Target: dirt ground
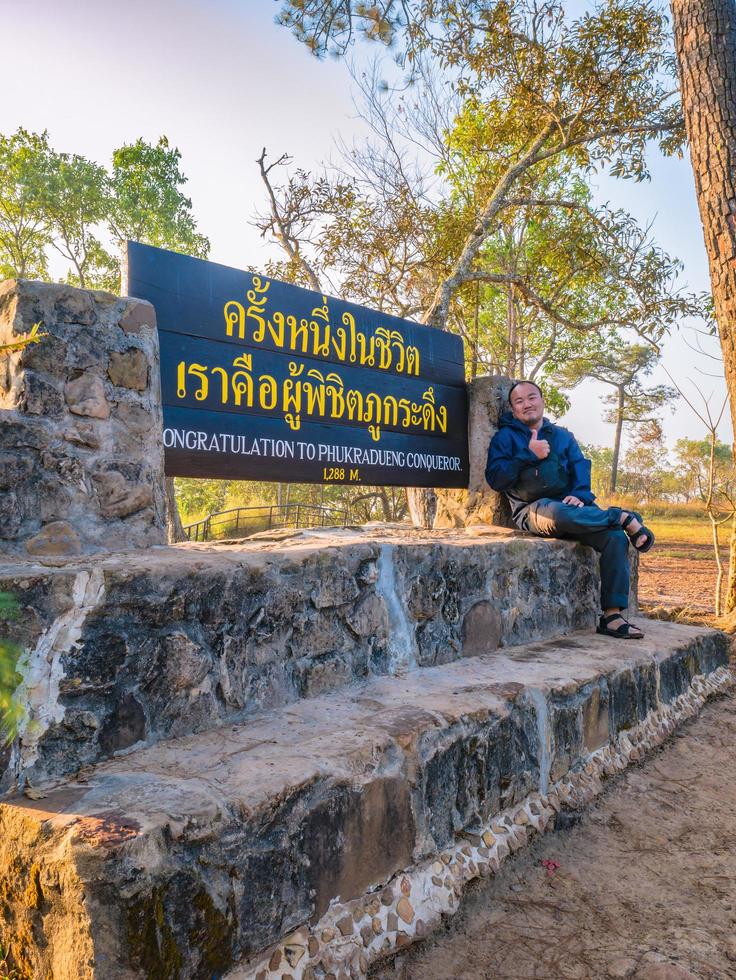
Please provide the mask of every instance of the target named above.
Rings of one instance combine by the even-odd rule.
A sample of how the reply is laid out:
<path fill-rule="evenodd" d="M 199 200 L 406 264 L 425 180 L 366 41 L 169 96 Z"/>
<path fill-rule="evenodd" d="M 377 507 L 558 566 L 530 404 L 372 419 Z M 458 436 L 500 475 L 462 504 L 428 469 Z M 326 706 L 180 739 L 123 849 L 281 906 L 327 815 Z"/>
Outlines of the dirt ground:
<path fill-rule="evenodd" d="M 655 545 L 651 552 L 641 556 L 639 570 L 639 598 L 642 611 L 646 612 L 657 608 L 671 611 L 689 610 L 695 619 L 704 619 L 714 614 L 714 589 L 717 570 L 715 561 L 712 557 L 712 547 L 689 544 L 669 545 L 662 554 Z M 694 557 L 677 557 L 671 553 L 681 549 L 690 553 Z M 726 572 L 728 567 L 728 554 L 724 551 L 723 559 Z"/>
<path fill-rule="evenodd" d="M 381 980 L 486 980 L 633 977 L 637 980 L 723 980 L 736 975 L 736 695 L 713 701 L 654 754 L 616 779 L 574 826 L 547 835 L 506 863 L 499 875 L 475 888 L 446 930 L 372 975 Z M 541 864 L 544 859 L 560 863 L 550 875 Z"/>

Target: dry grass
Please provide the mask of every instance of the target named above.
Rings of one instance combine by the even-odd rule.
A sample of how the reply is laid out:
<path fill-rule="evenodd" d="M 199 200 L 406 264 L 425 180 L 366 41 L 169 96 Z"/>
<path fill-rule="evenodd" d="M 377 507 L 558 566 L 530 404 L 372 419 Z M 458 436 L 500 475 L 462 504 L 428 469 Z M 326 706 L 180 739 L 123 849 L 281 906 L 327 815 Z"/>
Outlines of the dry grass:
<path fill-rule="evenodd" d="M 692 501 L 688 503 L 677 503 L 665 500 L 654 500 L 643 502 L 636 498 L 623 495 L 616 495 L 609 497 L 598 498 L 597 503 L 602 507 L 613 505 L 634 510 L 644 514 L 648 517 L 659 517 L 693 519 L 706 518 L 705 509 L 702 503 L 698 501 Z"/>
<path fill-rule="evenodd" d="M 655 549 L 641 557 L 639 569 L 639 592 L 642 609 L 647 615 L 703 625 L 724 625 L 714 619 L 714 592 L 716 580 L 716 564 L 713 550 L 711 525 L 702 505 L 698 503 L 674 504 L 664 501 L 642 502 L 620 497 L 603 502 L 599 505 L 613 504 L 640 512 L 647 526 L 652 529 L 656 537 Z M 720 527 L 721 558 L 727 568 L 729 555 L 730 521 Z"/>
<path fill-rule="evenodd" d="M 701 502 L 675 503 L 667 501 L 651 501 L 646 503 L 624 496 L 614 496 L 598 502 L 601 507 L 613 505 L 634 510 L 643 516 L 646 524 L 656 534 L 658 550 L 675 547 L 682 556 L 697 558 L 702 557 L 701 549 L 705 548 L 712 549 L 712 536 L 711 525 L 704 508 Z M 730 523 L 721 526 L 719 535 L 721 546 L 727 549 L 730 535 Z M 688 546 L 695 546 L 699 551 L 688 552 Z"/>
<path fill-rule="evenodd" d="M 678 546 L 689 545 L 712 548 L 712 533 L 710 523 L 706 516 L 689 518 L 649 516 L 644 513 L 645 520 L 656 536 L 659 545 L 674 545 Z M 721 527 L 719 537 L 721 546 L 727 549 L 730 533 L 730 528 L 727 524 Z"/>

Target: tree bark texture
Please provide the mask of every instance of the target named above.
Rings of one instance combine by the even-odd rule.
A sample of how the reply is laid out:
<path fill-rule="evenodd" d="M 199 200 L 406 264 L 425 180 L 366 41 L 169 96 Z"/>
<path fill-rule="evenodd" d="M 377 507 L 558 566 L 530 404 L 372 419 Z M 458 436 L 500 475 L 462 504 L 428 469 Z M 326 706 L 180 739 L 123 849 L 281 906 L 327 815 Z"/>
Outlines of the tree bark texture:
<path fill-rule="evenodd" d="M 468 489 L 438 489 L 422 493 L 426 496 L 419 497 L 420 491 L 406 491 L 410 507 L 414 507 L 411 518 L 420 526 L 438 528 L 458 528 L 481 524 L 490 524 L 515 529 L 506 495 L 492 490 L 485 481 L 485 471 L 489 444 L 497 429 L 501 414 L 509 409 L 508 395 L 512 382 L 507 376 L 494 375 L 474 379 L 468 386 L 469 405 L 468 430 L 470 472 Z"/>
<path fill-rule="evenodd" d="M 174 543 L 186 540 L 186 536 L 184 532 L 177 504 L 175 493 L 174 479 L 168 476 L 165 480 L 165 493 L 166 515 L 167 534 L 169 543 Z"/>
<path fill-rule="evenodd" d="M 679 67 L 684 115 L 699 208 L 708 258 L 715 311 L 719 329 L 733 427 L 736 432 L 736 45 L 736 0 L 672 0 L 675 44 Z"/>
<path fill-rule="evenodd" d="M 430 488 L 417 488 L 407 487 L 406 490 L 409 515 L 413 526 L 420 528 L 433 528 L 437 510 L 437 495 L 435 490 Z"/>
<path fill-rule="evenodd" d="M 719 331 L 733 430 L 736 434 L 736 0 L 672 0 L 675 46 L 678 60 L 684 115 L 709 266 L 714 306 Z M 736 602 L 736 533 L 732 533 L 725 611 L 732 615 Z"/>
<path fill-rule="evenodd" d="M 726 614 L 732 614 L 736 612 L 736 513 L 733 514 L 731 525 L 731 531 L 729 543 L 729 564 L 726 593 L 724 606 Z"/>

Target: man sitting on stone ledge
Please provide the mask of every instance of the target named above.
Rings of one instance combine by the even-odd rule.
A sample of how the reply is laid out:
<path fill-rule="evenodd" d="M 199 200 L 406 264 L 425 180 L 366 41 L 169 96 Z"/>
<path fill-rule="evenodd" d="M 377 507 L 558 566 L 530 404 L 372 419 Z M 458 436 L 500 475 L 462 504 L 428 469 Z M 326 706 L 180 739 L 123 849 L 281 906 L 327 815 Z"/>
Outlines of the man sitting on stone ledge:
<path fill-rule="evenodd" d="M 595 504 L 590 485 L 591 463 L 583 455 L 572 433 L 544 417 L 543 393 L 534 382 L 517 381 L 509 392 L 510 411 L 501 416 L 498 430 L 490 442 L 485 477 L 491 487 L 506 494 L 511 507 L 513 520 L 520 529 L 541 536 L 578 540 L 593 547 L 600 554 L 601 602 L 603 612 L 596 632 L 622 639 L 642 639 L 643 631 L 623 618 L 622 611 L 628 606 L 629 586 L 628 540 L 639 552 L 649 551 L 655 536 L 643 524 L 640 514 L 613 506 L 602 509 Z"/>

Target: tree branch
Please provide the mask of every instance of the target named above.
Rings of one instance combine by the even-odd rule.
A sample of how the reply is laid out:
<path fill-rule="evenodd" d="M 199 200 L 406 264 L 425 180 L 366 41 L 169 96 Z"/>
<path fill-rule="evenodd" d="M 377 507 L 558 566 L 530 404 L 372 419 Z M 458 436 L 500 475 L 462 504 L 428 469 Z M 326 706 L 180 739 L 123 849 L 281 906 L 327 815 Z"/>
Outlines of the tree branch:
<path fill-rule="evenodd" d="M 506 170 L 489 199 L 477 224 L 466 240 L 449 276 L 440 284 L 424 317 L 424 322 L 444 330 L 446 323 L 453 290 L 464 281 L 472 263 L 489 232 L 494 219 L 503 206 L 505 197 L 519 175 L 539 159 L 541 149 L 555 128 L 555 122 L 549 122 L 532 142 L 520 159 Z"/>
<path fill-rule="evenodd" d="M 484 282 L 497 283 L 512 283 L 529 303 L 543 312 L 556 323 L 574 330 L 585 331 L 625 323 L 617 318 L 603 318 L 585 323 L 572 320 L 553 307 L 533 290 L 523 278 L 517 275 L 497 274 L 480 271 L 471 271 L 460 278 L 458 284 L 479 280 Z"/>
<path fill-rule="evenodd" d="M 267 168 L 265 164 L 266 155 L 266 148 L 264 147 L 261 155 L 256 161 L 259 166 L 262 179 L 267 189 L 270 202 L 275 236 L 282 246 L 291 260 L 299 265 L 306 275 L 313 289 L 319 292 L 323 291 L 320 282 L 313 268 L 303 256 L 299 247 L 299 241 L 293 237 L 288 224 L 282 214 L 269 177 L 270 172 L 274 167 L 284 164 L 291 159 L 285 152 Z"/>

